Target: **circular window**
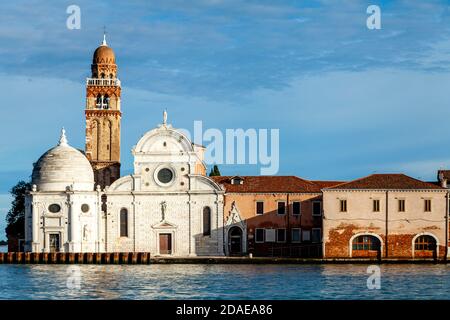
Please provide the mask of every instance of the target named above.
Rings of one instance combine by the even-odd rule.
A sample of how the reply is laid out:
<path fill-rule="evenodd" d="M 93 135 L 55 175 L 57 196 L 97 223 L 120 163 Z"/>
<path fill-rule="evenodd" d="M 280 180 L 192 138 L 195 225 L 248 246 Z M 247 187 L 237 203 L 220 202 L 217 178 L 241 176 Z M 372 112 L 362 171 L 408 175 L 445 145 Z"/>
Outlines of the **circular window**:
<path fill-rule="evenodd" d="M 173 174 L 172 170 L 171 170 L 167 168 L 164 168 L 158 171 L 157 177 L 160 182 L 164 184 L 167 184 L 171 182 L 173 178 L 174 174 Z"/>
<path fill-rule="evenodd" d="M 81 210 L 83 213 L 87 213 L 89 210 L 89 206 L 88 204 L 84 204 L 81 206 Z"/>
<path fill-rule="evenodd" d="M 149 168 L 145 168 L 145 171 L 148 172 L 149 170 Z"/>
<path fill-rule="evenodd" d="M 61 206 L 57 204 L 51 204 L 48 208 L 48 210 L 52 213 L 57 213 L 61 211 Z"/>

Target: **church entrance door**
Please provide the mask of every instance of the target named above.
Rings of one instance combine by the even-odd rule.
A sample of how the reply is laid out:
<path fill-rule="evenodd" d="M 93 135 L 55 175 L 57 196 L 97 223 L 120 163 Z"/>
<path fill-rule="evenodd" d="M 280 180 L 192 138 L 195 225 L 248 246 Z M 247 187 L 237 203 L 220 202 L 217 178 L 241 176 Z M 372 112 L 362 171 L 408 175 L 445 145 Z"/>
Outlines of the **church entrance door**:
<path fill-rule="evenodd" d="M 172 234 L 168 233 L 161 233 L 163 234 L 159 234 L 159 238 L 160 254 L 172 254 Z"/>
<path fill-rule="evenodd" d="M 241 228 L 237 227 L 232 227 L 229 232 L 229 250 L 230 254 L 232 254 L 237 255 L 242 253 L 242 232 Z"/>
<path fill-rule="evenodd" d="M 60 244 L 60 238 L 59 234 L 50 234 L 49 237 L 50 252 L 59 252 Z"/>

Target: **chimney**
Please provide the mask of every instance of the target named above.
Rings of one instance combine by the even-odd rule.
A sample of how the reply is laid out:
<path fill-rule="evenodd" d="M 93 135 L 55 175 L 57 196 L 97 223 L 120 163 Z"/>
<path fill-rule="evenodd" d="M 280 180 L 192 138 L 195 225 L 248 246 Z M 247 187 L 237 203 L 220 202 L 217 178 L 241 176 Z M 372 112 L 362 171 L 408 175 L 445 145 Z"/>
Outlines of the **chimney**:
<path fill-rule="evenodd" d="M 444 173 L 441 171 L 440 171 L 438 176 L 439 178 L 440 183 L 441 181 L 441 187 L 446 188 L 447 188 L 447 180 L 444 176 Z"/>

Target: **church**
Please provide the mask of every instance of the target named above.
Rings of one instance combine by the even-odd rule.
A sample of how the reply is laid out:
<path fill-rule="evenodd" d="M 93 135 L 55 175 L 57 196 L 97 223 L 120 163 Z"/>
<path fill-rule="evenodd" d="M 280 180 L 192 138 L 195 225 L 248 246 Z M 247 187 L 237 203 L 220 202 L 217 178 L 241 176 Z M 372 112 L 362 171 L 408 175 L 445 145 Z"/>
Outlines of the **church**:
<path fill-rule="evenodd" d="M 161 123 L 143 135 L 132 150 L 134 158 L 134 173 L 121 177 L 120 147 L 121 125 L 121 86 L 114 52 L 104 38 L 102 44 L 95 50 L 91 67 L 91 77 L 86 80 L 86 141 L 84 151 L 70 146 L 64 128 L 56 146 L 44 153 L 33 166 L 31 189 L 25 197 L 25 239 L 19 239 L 21 249 L 15 251 L 40 252 L 96 253 L 140 252 L 158 256 L 190 257 L 203 256 L 256 256 L 340 259 L 360 258 L 379 259 L 446 259 L 449 255 L 450 231 L 450 170 L 440 170 L 437 181 L 423 181 L 401 174 L 376 174 L 350 181 L 323 181 L 309 180 L 294 176 L 207 176 L 204 161 L 205 148 L 190 141 L 188 137 L 170 125 L 165 110 Z"/>
<path fill-rule="evenodd" d="M 204 147 L 194 144 L 183 134 L 172 127 L 167 121 L 167 113 L 164 111 L 162 123 L 142 136 L 132 151 L 134 158 L 134 174 L 120 177 L 120 159 L 121 83 L 117 76 L 117 67 L 114 53 L 104 37 L 103 43 L 95 50 L 91 67 L 92 75 L 86 82 L 86 143 L 84 152 L 70 146 L 63 128 L 58 144 L 43 154 L 34 165 L 32 176 L 32 188 L 25 200 L 25 235 L 24 250 L 30 252 L 149 252 L 153 255 L 190 256 L 224 256 L 223 205 L 225 191 L 213 180 L 206 176 L 206 168 L 203 161 Z"/>

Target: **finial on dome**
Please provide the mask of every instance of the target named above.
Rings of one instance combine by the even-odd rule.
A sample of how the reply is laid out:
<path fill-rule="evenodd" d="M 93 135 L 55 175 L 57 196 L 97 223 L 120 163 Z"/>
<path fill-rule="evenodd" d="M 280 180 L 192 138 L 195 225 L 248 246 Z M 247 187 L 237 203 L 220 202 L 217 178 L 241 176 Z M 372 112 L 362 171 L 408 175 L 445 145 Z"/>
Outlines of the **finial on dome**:
<path fill-rule="evenodd" d="M 68 146 L 68 142 L 66 136 L 66 132 L 64 128 L 64 126 L 61 131 L 61 134 L 60 139 L 58 145 L 61 146 Z"/>
<path fill-rule="evenodd" d="M 166 126 L 167 124 L 167 110 L 165 109 L 163 113 L 163 125 Z"/>
<path fill-rule="evenodd" d="M 106 38 L 106 34 L 104 33 L 102 44 L 102 46 L 107 46 Z"/>
<path fill-rule="evenodd" d="M 102 44 L 100 45 L 104 46 L 107 46 L 106 37 L 106 27 L 104 27 L 104 31 Z"/>

